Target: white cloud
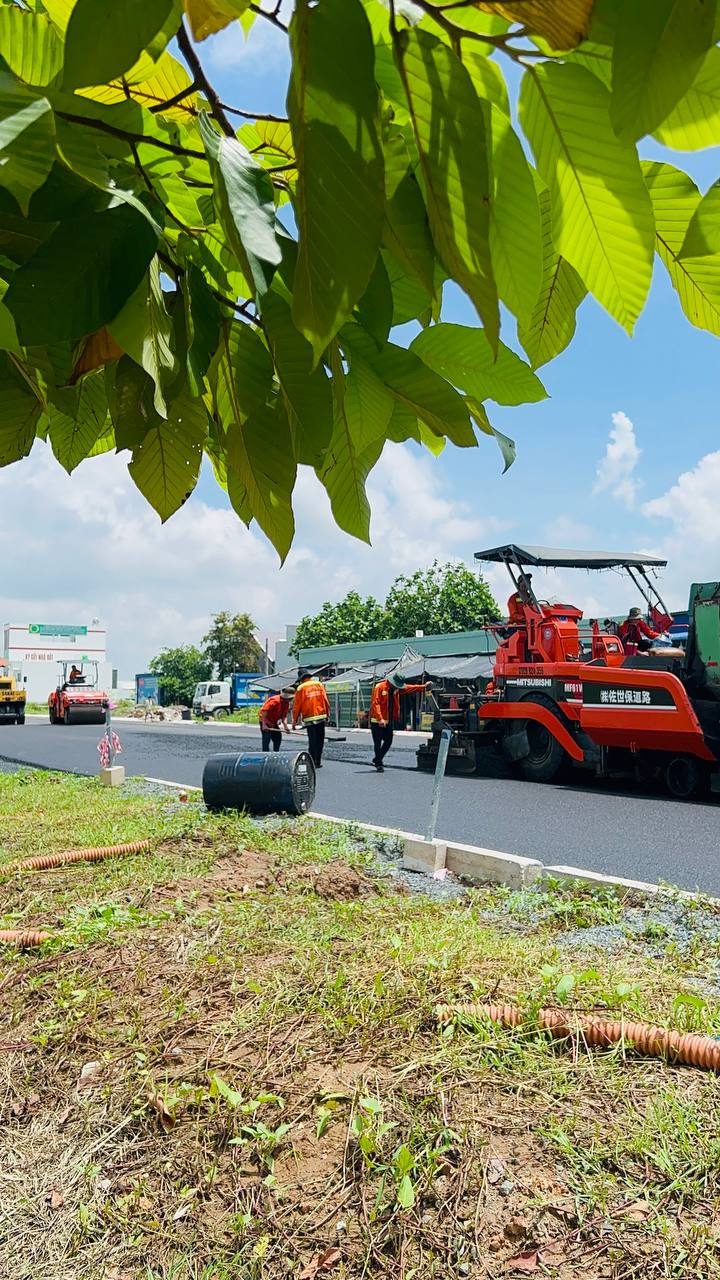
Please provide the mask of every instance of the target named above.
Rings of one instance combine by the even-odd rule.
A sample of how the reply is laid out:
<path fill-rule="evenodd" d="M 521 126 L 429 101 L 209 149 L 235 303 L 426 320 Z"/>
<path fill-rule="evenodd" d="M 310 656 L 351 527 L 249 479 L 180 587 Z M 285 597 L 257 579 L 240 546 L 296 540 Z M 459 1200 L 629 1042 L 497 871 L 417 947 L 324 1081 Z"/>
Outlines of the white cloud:
<path fill-rule="evenodd" d="M 258 17 L 246 37 L 240 21 L 234 21 L 212 38 L 208 47 L 208 62 L 210 67 L 216 70 L 227 70 L 246 69 L 257 76 L 289 67 L 288 39 L 285 32 Z"/>
<path fill-rule="evenodd" d="M 686 607 L 690 583 L 701 581 L 717 581 L 720 576 L 720 505 L 717 498 L 720 493 L 720 450 L 703 456 L 694 468 L 680 474 L 676 482 L 663 494 L 644 503 L 640 512 L 649 519 L 663 522 L 657 527 L 655 553 L 668 559 L 668 568 L 663 575 L 667 586 L 667 602 L 670 608 Z"/>
<path fill-rule="evenodd" d="M 46 446 L 38 442 L 30 458 L 0 471 L 0 544 L 4 547 L 2 623 L 49 619 L 80 623 L 96 615 L 108 627 L 110 657 L 124 678 L 145 669 L 149 658 L 163 646 L 199 641 L 212 614 L 222 609 L 251 612 L 263 638 L 350 589 L 383 596 L 394 577 L 439 559 L 472 559 L 473 552 L 487 540 L 496 540 L 504 525 L 491 518 L 481 518 L 447 494 L 442 469 L 407 446 L 390 443 L 370 478 L 373 547 L 369 547 L 337 531 L 326 496 L 311 470 L 300 470 L 294 501 L 298 533 L 295 545 L 281 570 L 274 550 L 256 529 L 247 530 L 232 512 L 193 497 L 164 527 L 130 482 L 123 459 L 110 454 L 83 463 L 70 478 L 64 474 Z"/>
<path fill-rule="evenodd" d="M 613 428 L 611 428 L 605 454 L 597 466 L 595 484 L 593 488 L 593 494 L 609 491 L 612 496 L 623 502 L 630 508 L 634 505 L 639 485 L 634 475 L 641 453 L 636 441 L 634 425 L 623 411 L 612 413 Z"/>

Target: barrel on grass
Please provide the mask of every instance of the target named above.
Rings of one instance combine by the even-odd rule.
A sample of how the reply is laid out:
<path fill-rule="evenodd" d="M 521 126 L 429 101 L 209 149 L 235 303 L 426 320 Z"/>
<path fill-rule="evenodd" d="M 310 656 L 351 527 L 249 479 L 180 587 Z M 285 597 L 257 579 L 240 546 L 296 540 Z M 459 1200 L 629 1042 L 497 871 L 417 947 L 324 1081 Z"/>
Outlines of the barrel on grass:
<path fill-rule="evenodd" d="M 316 780 L 315 766 L 307 751 L 294 752 L 268 752 L 218 753 L 209 757 L 204 768 L 202 784 L 205 804 L 210 810 L 243 809 L 255 814 L 263 814 L 280 812 L 298 815 L 309 810 L 314 800 Z"/>

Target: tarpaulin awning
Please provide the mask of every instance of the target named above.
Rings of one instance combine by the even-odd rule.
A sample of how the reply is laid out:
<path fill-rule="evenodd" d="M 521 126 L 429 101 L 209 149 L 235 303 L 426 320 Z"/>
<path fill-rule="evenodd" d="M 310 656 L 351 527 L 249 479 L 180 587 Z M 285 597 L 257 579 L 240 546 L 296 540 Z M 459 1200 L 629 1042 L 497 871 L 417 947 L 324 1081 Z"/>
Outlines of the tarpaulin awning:
<path fill-rule="evenodd" d="M 394 668 L 408 680 L 419 680 L 423 678 L 440 680 L 444 679 L 462 682 L 491 678 L 494 664 L 494 653 L 429 658 L 419 654 L 409 647 Z"/>
<path fill-rule="evenodd" d="M 481 561 L 543 567 L 590 569 L 607 569 L 617 567 L 644 567 L 661 568 L 667 565 L 666 559 L 635 553 L 573 550 L 531 545 L 508 544 L 475 553 L 475 558 Z"/>

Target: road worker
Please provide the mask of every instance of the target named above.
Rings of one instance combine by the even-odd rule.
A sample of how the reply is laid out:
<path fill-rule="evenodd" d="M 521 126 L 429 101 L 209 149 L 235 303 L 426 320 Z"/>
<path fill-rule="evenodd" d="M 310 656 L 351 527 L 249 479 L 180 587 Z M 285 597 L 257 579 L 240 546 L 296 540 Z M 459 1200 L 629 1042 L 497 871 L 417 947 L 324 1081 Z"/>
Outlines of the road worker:
<path fill-rule="evenodd" d="M 642 610 L 638 607 L 632 607 L 629 612 L 628 617 L 620 624 L 618 632 L 626 652 L 633 652 L 637 650 L 641 652 L 647 651 L 652 647 L 651 642 L 659 638 L 661 633 L 652 630 L 642 616 Z"/>
<path fill-rule="evenodd" d="M 292 694 L 292 690 L 282 690 L 281 692 L 270 696 L 266 699 L 259 711 L 259 719 L 263 752 L 279 751 L 282 740 L 282 730 L 286 733 L 292 732 L 287 723 L 287 717 L 290 707 L 290 701 Z"/>
<path fill-rule="evenodd" d="M 432 687 L 430 682 L 409 685 L 399 673 L 393 672 L 376 684 L 372 692 L 370 710 L 370 725 L 374 748 L 374 755 L 372 763 L 378 772 L 384 771 L 383 760 L 392 745 L 395 721 L 400 717 L 400 702 L 401 694 L 412 694 L 426 691 Z"/>
<path fill-rule="evenodd" d="M 294 696 L 292 715 L 292 724 L 293 730 L 300 722 L 305 726 L 308 736 L 308 749 L 316 768 L 321 768 L 326 726 L 330 715 L 330 707 L 326 691 L 322 683 L 306 671 L 300 671 L 300 680 Z"/>
<path fill-rule="evenodd" d="M 519 577 L 516 591 L 511 595 L 508 601 L 508 618 L 510 623 L 514 625 L 525 625 L 524 605 L 532 604 L 532 575 L 521 573 Z"/>

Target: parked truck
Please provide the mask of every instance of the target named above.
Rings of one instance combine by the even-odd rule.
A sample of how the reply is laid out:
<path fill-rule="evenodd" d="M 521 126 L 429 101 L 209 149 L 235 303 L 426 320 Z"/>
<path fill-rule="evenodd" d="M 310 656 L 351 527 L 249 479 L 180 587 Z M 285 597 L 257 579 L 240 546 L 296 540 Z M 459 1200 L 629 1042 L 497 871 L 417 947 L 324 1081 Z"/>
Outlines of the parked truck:
<path fill-rule="evenodd" d="M 20 725 L 25 724 L 26 692 L 22 685 L 19 677 L 15 670 L 11 668 L 6 660 L 0 658 L 0 723 L 8 723 Z"/>
<path fill-rule="evenodd" d="M 206 719 L 212 718 L 220 719 L 243 707 L 261 707 L 266 693 L 253 687 L 265 674 L 257 671 L 234 673 L 226 679 L 211 680 L 198 683 L 195 688 L 193 699 L 193 713 Z"/>

